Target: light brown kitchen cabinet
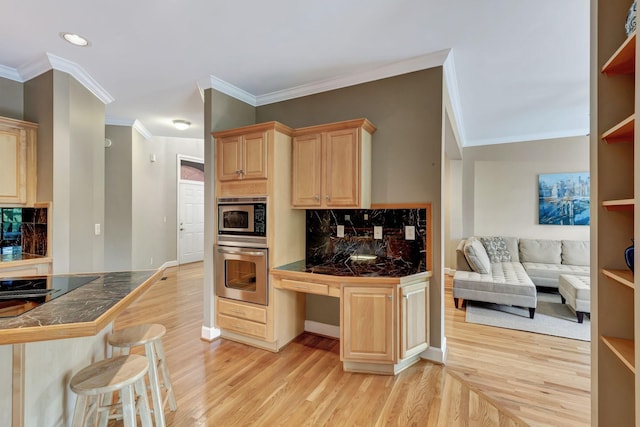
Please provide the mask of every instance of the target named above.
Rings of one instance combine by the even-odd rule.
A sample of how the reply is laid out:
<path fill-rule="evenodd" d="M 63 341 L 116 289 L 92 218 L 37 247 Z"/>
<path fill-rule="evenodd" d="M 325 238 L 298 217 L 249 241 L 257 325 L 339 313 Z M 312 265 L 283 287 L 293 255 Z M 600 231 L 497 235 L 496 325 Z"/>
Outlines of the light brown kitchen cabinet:
<path fill-rule="evenodd" d="M 35 202 L 36 184 L 36 138 L 37 124 L 6 118 L 0 118 L 0 205 L 31 205 Z"/>
<path fill-rule="evenodd" d="M 35 259 L 24 261 L 4 262 L 0 264 L 0 278 L 19 277 L 45 275 L 51 273 L 51 258 L 45 257 L 47 258 Z"/>
<path fill-rule="evenodd" d="M 218 180 L 225 181 L 251 179 L 267 179 L 267 150 L 268 134 L 264 131 L 260 131 L 239 135 L 235 135 L 220 139 L 217 145 L 217 162 Z"/>
<path fill-rule="evenodd" d="M 344 286 L 342 290 L 341 313 L 341 357 L 342 361 L 371 362 L 386 362 L 393 363 L 396 359 L 396 353 L 394 348 L 396 324 L 396 306 L 394 302 L 396 298 L 396 286 L 373 287 L 355 286 Z"/>
<path fill-rule="evenodd" d="M 369 208 L 371 201 L 371 136 L 376 130 L 375 126 L 365 118 L 348 121 L 296 129 L 294 133 L 293 148 L 292 207 L 297 208 Z"/>
<path fill-rule="evenodd" d="M 341 360 L 346 371 L 391 374 L 396 374 L 419 360 L 420 353 L 428 348 L 429 325 L 428 318 L 428 281 L 422 280 L 399 285 L 368 286 L 343 284 L 341 292 Z"/>
<path fill-rule="evenodd" d="M 400 340 L 400 358 L 403 359 L 416 355 L 427 349 L 429 333 L 427 317 L 427 307 L 429 307 L 428 282 L 421 282 L 404 286 L 400 288 L 401 297 L 400 304 L 401 331 Z"/>

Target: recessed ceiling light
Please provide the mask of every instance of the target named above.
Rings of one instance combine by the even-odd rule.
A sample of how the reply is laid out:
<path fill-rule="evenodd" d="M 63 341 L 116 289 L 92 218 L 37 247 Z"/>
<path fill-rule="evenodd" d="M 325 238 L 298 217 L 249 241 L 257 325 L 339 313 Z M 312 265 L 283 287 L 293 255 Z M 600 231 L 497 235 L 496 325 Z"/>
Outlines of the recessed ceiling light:
<path fill-rule="evenodd" d="M 89 46 L 90 44 L 89 40 L 77 34 L 64 32 L 60 34 L 63 39 L 72 44 L 76 46 L 85 47 Z"/>
<path fill-rule="evenodd" d="M 173 120 L 173 124 L 177 130 L 185 130 L 189 128 L 191 124 L 191 122 L 184 120 Z"/>

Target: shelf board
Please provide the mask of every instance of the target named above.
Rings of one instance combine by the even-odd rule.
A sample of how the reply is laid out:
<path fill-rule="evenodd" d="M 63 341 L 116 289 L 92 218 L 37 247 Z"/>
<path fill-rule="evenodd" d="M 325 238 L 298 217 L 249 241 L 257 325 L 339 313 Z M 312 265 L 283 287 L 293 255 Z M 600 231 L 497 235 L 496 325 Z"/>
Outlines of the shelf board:
<path fill-rule="evenodd" d="M 635 200 L 633 199 L 620 199 L 618 200 L 611 200 L 603 201 L 602 206 L 606 209 L 611 211 L 624 210 L 634 210 Z"/>
<path fill-rule="evenodd" d="M 634 276 L 632 272 L 628 270 L 608 269 L 602 269 L 602 273 L 606 276 L 621 284 L 629 287 L 634 290 Z"/>
<path fill-rule="evenodd" d="M 625 142 L 634 143 L 634 115 L 632 115 L 627 118 L 613 127 L 607 131 L 603 133 L 601 138 L 608 144 L 618 143 Z"/>
<path fill-rule="evenodd" d="M 623 43 L 605 64 L 602 68 L 601 72 L 608 76 L 633 73 L 635 70 L 635 56 L 636 32 L 633 32 Z"/>
<path fill-rule="evenodd" d="M 611 337 L 605 336 L 601 336 L 601 340 L 605 343 L 620 360 L 635 374 L 634 344 L 633 340 Z"/>

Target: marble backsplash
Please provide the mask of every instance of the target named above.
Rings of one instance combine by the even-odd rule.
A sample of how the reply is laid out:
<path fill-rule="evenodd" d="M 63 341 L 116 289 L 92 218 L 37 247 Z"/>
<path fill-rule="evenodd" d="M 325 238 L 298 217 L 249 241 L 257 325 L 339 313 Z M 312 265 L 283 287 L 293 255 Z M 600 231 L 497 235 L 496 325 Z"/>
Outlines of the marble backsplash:
<path fill-rule="evenodd" d="M 20 252 L 29 254 L 46 256 L 47 252 L 47 208 L 0 208 L 0 250 L 3 254 L 6 251 Z"/>
<path fill-rule="evenodd" d="M 426 208 L 403 209 L 307 210 L 306 217 L 306 267 L 317 267 L 328 266 L 342 268 L 357 275 L 369 272 L 380 274 L 385 269 L 397 275 L 413 274 L 427 270 L 427 233 L 429 221 Z M 415 239 L 406 239 L 406 226 L 415 227 Z M 374 226 L 382 227 L 382 238 L 374 238 Z M 339 226 L 344 226 L 344 237 L 338 237 Z"/>

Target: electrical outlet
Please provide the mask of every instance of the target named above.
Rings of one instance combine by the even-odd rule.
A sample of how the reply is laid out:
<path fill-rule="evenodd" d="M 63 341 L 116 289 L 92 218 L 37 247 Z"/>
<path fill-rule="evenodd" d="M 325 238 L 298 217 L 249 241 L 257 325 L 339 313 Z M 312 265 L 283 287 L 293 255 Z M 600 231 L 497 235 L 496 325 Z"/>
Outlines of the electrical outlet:
<path fill-rule="evenodd" d="M 369 215 L 365 213 L 364 216 L 364 220 L 368 220 L 369 219 Z"/>
<path fill-rule="evenodd" d="M 344 237 L 344 225 L 338 225 L 337 228 L 337 237 Z"/>
<path fill-rule="evenodd" d="M 345 214 L 344 216 L 344 220 L 346 221 L 350 221 L 350 216 L 349 214 Z"/>
<path fill-rule="evenodd" d="M 415 240 L 415 226 L 405 226 L 405 239 L 408 240 Z"/>
<path fill-rule="evenodd" d="M 150 257 L 150 265 L 153 265 L 153 259 L 154 258 Z"/>
<path fill-rule="evenodd" d="M 381 226 L 374 226 L 374 239 L 382 239 L 383 233 L 383 227 Z"/>

